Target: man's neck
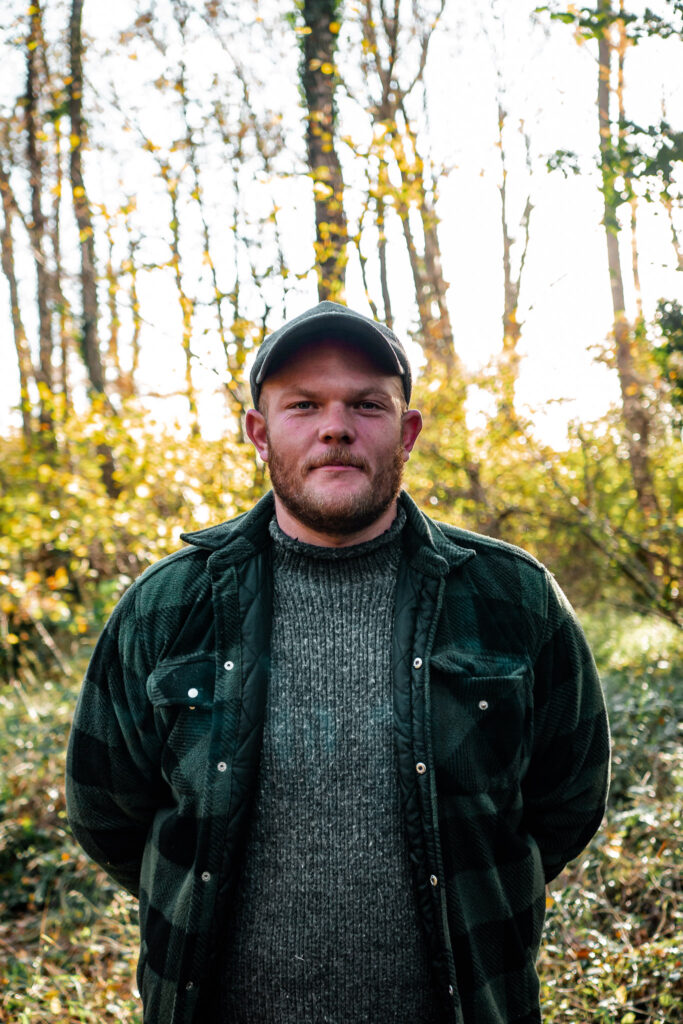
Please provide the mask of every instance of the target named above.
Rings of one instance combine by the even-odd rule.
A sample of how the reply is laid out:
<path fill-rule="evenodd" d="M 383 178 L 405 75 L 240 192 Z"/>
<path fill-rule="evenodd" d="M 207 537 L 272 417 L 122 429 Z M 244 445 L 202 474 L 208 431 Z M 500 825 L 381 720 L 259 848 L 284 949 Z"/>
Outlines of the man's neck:
<path fill-rule="evenodd" d="M 289 536 L 302 542 L 318 546 L 340 548 L 359 544 L 373 539 L 389 529 L 397 514 L 397 503 L 396 498 L 381 516 L 370 525 L 352 533 L 339 534 L 311 528 L 294 517 L 281 502 L 277 494 L 274 494 L 277 523 L 282 531 Z"/>

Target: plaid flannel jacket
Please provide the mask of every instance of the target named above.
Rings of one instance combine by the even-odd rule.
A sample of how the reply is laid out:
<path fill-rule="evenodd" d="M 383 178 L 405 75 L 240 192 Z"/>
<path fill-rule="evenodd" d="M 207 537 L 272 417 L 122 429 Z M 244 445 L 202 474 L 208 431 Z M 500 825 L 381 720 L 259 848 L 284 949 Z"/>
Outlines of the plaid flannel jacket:
<path fill-rule="evenodd" d="M 541 1019 L 536 964 L 545 908 L 545 884 L 585 847 L 603 816 L 609 770 L 609 738 L 603 698 L 594 663 L 574 614 L 550 574 L 529 555 L 506 544 L 426 519 L 404 492 L 400 498 L 407 515 L 397 587 L 392 657 L 395 735 L 400 765 L 400 789 L 420 914 L 445 1021 L 461 1024 L 537 1024 Z M 140 901 L 141 945 L 137 979 L 148 1024 L 202 1024 L 202 996 L 211 986 L 212 952 L 228 919 L 259 760 L 268 679 L 272 581 L 268 524 L 274 509 L 270 493 L 247 513 L 230 522 L 185 537 L 191 546 L 150 567 L 120 600 L 93 653 L 76 711 L 68 753 L 67 796 L 70 827 L 86 851 Z"/>

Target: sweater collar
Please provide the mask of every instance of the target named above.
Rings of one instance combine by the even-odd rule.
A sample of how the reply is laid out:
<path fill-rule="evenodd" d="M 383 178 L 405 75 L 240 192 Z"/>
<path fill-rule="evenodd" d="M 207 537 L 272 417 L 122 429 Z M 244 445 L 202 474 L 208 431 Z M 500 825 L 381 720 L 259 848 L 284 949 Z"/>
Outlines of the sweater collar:
<path fill-rule="evenodd" d="M 270 542 L 269 523 L 274 513 L 274 495 L 270 490 L 248 511 L 229 521 L 194 532 L 181 534 L 181 538 L 188 543 L 211 552 L 221 552 L 229 563 L 237 563 L 251 556 Z M 406 528 L 402 531 L 404 547 L 407 557 L 414 568 L 433 576 L 445 576 L 449 570 L 462 564 L 475 555 L 474 550 L 456 543 L 448 537 L 436 522 L 425 516 L 406 492 L 402 491 L 398 500 L 406 515 Z"/>

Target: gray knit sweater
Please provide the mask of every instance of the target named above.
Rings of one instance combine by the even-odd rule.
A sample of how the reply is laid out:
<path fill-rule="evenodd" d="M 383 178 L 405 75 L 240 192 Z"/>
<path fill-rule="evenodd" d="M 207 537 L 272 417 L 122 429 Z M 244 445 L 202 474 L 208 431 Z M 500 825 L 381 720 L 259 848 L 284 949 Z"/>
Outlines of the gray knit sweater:
<path fill-rule="evenodd" d="M 392 730 L 391 644 L 396 580 L 404 515 L 402 511 L 390 530 L 370 542 L 342 549 L 315 547 L 290 539 L 272 521 L 274 580 L 272 668 L 258 788 L 237 898 L 221 959 L 218 1019 L 224 1024 L 430 1024 L 436 1020 L 425 950 L 417 915 L 399 801 L 398 770 Z"/>

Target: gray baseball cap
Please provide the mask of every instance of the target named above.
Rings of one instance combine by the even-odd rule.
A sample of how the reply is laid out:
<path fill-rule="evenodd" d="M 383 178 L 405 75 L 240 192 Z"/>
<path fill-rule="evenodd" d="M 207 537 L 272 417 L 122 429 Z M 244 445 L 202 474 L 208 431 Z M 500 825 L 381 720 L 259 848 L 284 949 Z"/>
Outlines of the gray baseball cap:
<path fill-rule="evenodd" d="M 412 384 L 411 370 L 403 345 L 389 328 L 343 305 L 328 301 L 323 301 L 277 329 L 264 340 L 259 348 L 250 373 L 250 383 L 253 402 L 257 406 L 262 385 L 266 377 L 290 354 L 303 342 L 320 341 L 330 338 L 347 339 L 358 342 L 383 363 L 389 372 L 401 377 L 406 401 L 409 402 Z"/>

